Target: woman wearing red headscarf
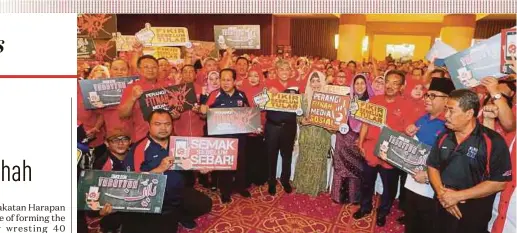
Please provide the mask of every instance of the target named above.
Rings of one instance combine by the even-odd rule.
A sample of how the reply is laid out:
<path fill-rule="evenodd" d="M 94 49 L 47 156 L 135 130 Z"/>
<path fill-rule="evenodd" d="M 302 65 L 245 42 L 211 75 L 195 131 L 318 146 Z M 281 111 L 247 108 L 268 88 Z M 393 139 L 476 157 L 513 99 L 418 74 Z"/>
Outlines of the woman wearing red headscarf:
<path fill-rule="evenodd" d="M 265 148 L 264 138 L 262 134 L 259 135 L 255 134 L 250 134 L 247 138 L 246 149 L 246 153 L 248 156 L 246 161 L 247 165 L 246 174 L 248 187 L 249 185 L 254 184 L 259 186 L 265 184 L 268 178 L 268 166 Z M 248 73 L 248 77 L 243 83 L 240 89 L 244 92 L 249 100 L 251 108 L 256 106 L 252 98 L 264 90 L 265 86 L 265 79 L 261 70 L 260 67 L 253 67 Z M 261 119 L 262 129 L 264 129 L 266 119 L 264 110 L 261 114 Z"/>
<path fill-rule="evenodd" d="M 426 113 L 425 108 L 423 97 L 426 91 L 425 84 L 423 81 L 411 79 L 412 78 L 406 78 L 406 84 L 407 82 L 404 92 L 404 94 L 408 100 L 411 100 L 412 106 L 413 104 L 412 109 L 414 109 L 411 116 L 407 116 L 411 118 L 408 122 L 415 122 L 419 118 Z"/>

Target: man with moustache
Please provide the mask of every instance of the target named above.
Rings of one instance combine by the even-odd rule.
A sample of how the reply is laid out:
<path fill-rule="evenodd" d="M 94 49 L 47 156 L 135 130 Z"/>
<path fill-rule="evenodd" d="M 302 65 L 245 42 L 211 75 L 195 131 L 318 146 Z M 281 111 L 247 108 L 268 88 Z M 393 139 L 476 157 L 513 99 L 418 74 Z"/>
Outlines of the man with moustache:
<path fill-rule="evenodd" d="M 218 186 L 221 192 L 221 200 L 223 203 L 227 203 L 231 202 L 231 196 L 232 190 L 236 190 L 240 195 L 246 198 L 250 198 L 252 194 L 247 190 L 246 177 L 246 156 L 245 152 L 246 142 L 246 134 L 233 134 L 229 135 L 218 135 L 219 138 L 238 138 L 238 146 L 237 169 L 236 171 L 217 171 L 218 181 Z M 246 96 L 245 93 L 235 88 L 237 75 L 235 70 L 231 69 L 223 69 L 220 73 L 220 81 L 221 85 L 220 90 L 213 91 L 209 96 L 206 104 L 202 105 L 200 110 L 202 114 L 206 114 L 209 108 L 226 108 L 249 107 L 250 105 Z"/>
<path fill-rule="evenodd" d="M 376 142 L 382 130 L 378 127 L 366 124 L 362 124 L 358 141 L 358 146 L 362 154 L 366 161 L 362 174 L 361 201 L 361 206 L 359 210 L 352 215 L 356 219 L 360 219 L 371 213 L 373 207 L 372 202 L 377 174 L 379 173 L 381 177 L 383 186 L 383 191 L 377 217 L 376 224 L 381 227 L 385 225 L 386 217 L 389 213 L 397 192 L 398 174 L 398 169 L 395 169 L 386 162 L 379 159 L 373 152 Z M 400 94 L 405 82 L 405 74 L 397 70 L 391 70 L 386 73 L 385 95 L 376 96 L 370 99 L 371 103 L 386 107 L 387 111 L 386 126 L 396 131 L 401 132 L 405 131 L 406 126 L 410 124 L 404 116 L 410 115 L 411 107 L 411 103 Z"/>
<path fill-rule="evenodd" d="M 198 104 L 202 88 L 193 80 L 196 78 L 194 68 L 192 65 L 185 65 L 182 69 L 182 84 L 187 84 L 192 83 L 194 87 L 194 92 L 196 93 L 197 101 L 192 109 L 180 112 L 174 111 L 173 117 L 175 117 L 173 123 L 174 127 L 174 131 L 178 136 L 195 137 L 200 137 L 204 136 L 204 127 L 206 122 L 202 117 L 199 111 L 199 106 Z M 195 183 L 195 177 L 193 171 L 183 171 L 185 182 L 187 187 L 193 187 Z"/>
<path fill-rule="evenodd" d="M 149 127 L 144 118 L 141 111 L 140 105 L 138 100 L 144 92 L 167 86 L 169 84 L 162 80 L 158 80 L 158 61 L 153 56 L 145 55 L 137 59 L 137 64 L 139 75 L 139 80 L 127 86 L 124 90 L 121 98 L 121 102 L 118 108 L 119 117 L 130 121 L 130 125 L 133 131 L 131 137 L 132 141 L 136 142 L 146 137 Z"/>
<path fill-rule="evenodd" d="M 269 172 L 268 173 L 268 191 L 270 195 L 276 195 L 276 176 L 278 155 L 279 151 L 282 158 L 282 171 L 280 180 L 285 192 L 292 193 L 292 188 L 290 184 L 292 156 L 297 129 L 296 113 L 292 113 L 273 111 L 267 111 L 266 115 L 265 134 L 265 142 L 266 146 Z M 292 70 L 290 64 L 285 60 L 278 60 L 275 65 L 276 71 L 278 78 L 273 80 L 269 80 L 266 84 L 269 91 L 275 93 L 281 92 L 285 93 L 300 94 L 300 88 L 298 84 L 294 79 L 290 79 Z"/>
<path fill-rule="evenodd" d="M 486 233 L 488 223 L 491 217 L 492 207 L 496 193 L 504 189 L 507 182 L 512 180 L 512 171 L 509 150 L 503 138 L 496 132 L 480 124 L 476 118 L 480 109 L 479 97 L 474 92 L 464 89 L 451 92 L 446 107 L 445 124 L 448 130 L 440 135 L 427 160 L 429 179 L 436 194 L 437 214 L 435 232 L 446 233 Z"/>

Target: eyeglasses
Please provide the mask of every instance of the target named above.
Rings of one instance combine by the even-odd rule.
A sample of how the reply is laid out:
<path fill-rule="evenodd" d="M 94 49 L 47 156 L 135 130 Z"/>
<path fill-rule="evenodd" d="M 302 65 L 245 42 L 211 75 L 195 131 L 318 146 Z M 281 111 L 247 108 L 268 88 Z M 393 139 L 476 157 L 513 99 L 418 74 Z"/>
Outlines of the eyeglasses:
<path fill-rule="evenodd" d="M 127 137 L 119 137 L 121 138 L 117 138 L 110 140 L 110 143 L 118 144 L 119 143 L 127 143 L 131 140 Z"/>
<path fill-rule="evenodd" d="M 429 94 L 430 93 L 426 93 L 425 95 L 424 93 L 424 98 L 430 98 L 428 99 L 433 100 L 437 97 L 441 97 L 445 98 L 449 96 L 443 95 L 437 95 L 433 93 Z"/>

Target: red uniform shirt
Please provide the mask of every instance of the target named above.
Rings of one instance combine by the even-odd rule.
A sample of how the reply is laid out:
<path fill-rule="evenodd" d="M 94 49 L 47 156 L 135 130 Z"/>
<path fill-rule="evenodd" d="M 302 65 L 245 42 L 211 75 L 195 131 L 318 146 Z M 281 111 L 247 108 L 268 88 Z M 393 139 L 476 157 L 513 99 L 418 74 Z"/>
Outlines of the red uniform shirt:
<path fill-rule="evenodd" d="M 388 103 L 383 95 L 371 97 L 370 102 L 371 103 L 379 105 L 386 107 L 387 113 L 386 125 L 392 129 L 399 132 L 404 132 L 406 127 L 410 124 L 415 123 L 409 121 L 410 119 L 406 117 L 412 110 L 411 109 L 412 104 L 408 100 L 401 96 L 396 97 L 394 102 Z M 386 162 L 377 157 L 374 153 L 374 149 L 378 139 L 381 133 L 381 128 L 371 125 L 369 125 L 367 134 L 364 141 L 362 146 L 365 151 L 365 158 L 369 166 L 374 167 L 378 165 L 388 169 L 394 168 Z"/>
<path fill-rule="evenodd" d="M 95 125 L 100 114 L 99 110 L 86 110 L 84 105 L 83 98 L 79 84 L 77 84 L 77 91 L 78 89 L 77 96 L 77 120 L 82 122 L 85 131 L 88 131 L 95 127 Z M 100 132 L 95 134 L 95 139 L 89 143 L 89 147 L 96 147 L 102 145 L 104 142 L 105 132 L 104 127 L 101 127 Z"/>
<path fill-rule="evenodd" d="M 140 100 L 136 100 L 133 106 L 131 116 L 129 120 L 130 121 L 129 125 L 132 126 L 132 131 L 131 138 L 133 142 L 135 142 L 143 138 L 147 135 L 149 129 L 149 125 L 143 117 L 140 106 L 139 101 Z M 139 80 L 129 85 L 124 89 L 121 100 L 121 106 L 131 100 L 133 87 L 137 85 L 141 86 L 141 87 L 144 92 L 168 86 L 170 80 L 164 80 L 155 82 L 151 82 L 141 77 Z"/>
<path fill-rule="evenodd" d="M 204 136 L 204 126 L 206 122 L 204 119 L 201 119 L 200 115 L 196 113 L 191 110 L 188 110 L 181 113 L 180 118 L 173 122 L 174 127 L 174 131 L 176 135 L 181 136 L 200 137 Z M 194 82 L 194 86 L 197 99 L 199 101 L 201 90 L 201 86 Z"/>

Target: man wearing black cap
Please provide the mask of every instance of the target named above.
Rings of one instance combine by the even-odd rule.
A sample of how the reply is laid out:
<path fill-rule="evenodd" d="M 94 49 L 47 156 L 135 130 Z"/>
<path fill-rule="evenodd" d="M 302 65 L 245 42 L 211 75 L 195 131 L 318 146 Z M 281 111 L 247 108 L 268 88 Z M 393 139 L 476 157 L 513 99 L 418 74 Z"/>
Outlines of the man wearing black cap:
<path fill-rule="evenodd" d="M 449 95 L 455 88 L 451 79 L 433 78 L 428 91 L 424 96 L 425 109 L 427 113 L 416 121 L 415 124 L 409 125 L 406 129 L 406 134 L 410 136 L 416 136 L 420 142 L 432 146 L 434 145 L 438 135 L 445 130 L 445 106 Z M 405 233 L 423 233 L 432 232 L 433 226 L 433 217 L 435 206 L 433 199 L 434 192 L 428 181 L 427 173 L 424 171 L 417 171 L 416 174 L 406 180 L 405 188 L 406 196 L 406 205 L 410 207 L 405 209 Z"/>

